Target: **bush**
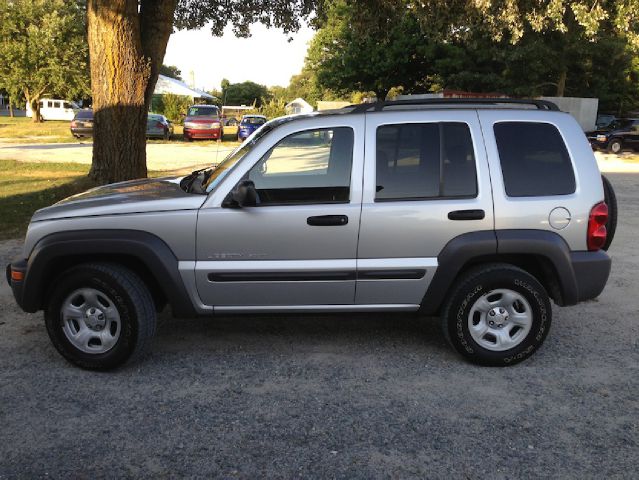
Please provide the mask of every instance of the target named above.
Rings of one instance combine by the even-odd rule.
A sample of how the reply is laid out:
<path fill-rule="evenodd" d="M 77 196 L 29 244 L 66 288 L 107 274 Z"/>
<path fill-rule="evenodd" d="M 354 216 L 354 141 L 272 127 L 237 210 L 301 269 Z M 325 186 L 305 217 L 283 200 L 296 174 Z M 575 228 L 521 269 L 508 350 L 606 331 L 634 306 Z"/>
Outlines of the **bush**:
<path fill-rule="evenodd" d="M 156 113 L 162 114 L 174 123 L 178 124 L 182 124 L 184 119 L 183 117 L 186 113 L 188 108 L 192 103 L 192 99 L 187 96 L 183 96 L 172 94 L 167 94 L 163 95 L 159 95 L 153 99 L 153 111 Z"/>

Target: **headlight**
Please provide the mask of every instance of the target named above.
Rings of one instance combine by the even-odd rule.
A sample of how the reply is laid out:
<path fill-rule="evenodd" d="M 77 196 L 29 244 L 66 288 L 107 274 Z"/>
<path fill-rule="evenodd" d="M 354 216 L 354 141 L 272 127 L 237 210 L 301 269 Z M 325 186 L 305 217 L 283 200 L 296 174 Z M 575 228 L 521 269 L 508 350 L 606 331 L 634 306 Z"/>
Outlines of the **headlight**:
<path fill-rule="evenodd" d="M 604 142 L 607 141 L 607 136 L 605 135 L 597 135 L 596 138 L 596 140 L 600 142 Z"/>
<path fill-rule="evenodd" d="M 195 129 L 198 128 L 198 124 L 197 124 L 193 122 L 185 122 L 184 125 L 185 128 L 191 128 Z"/>
<path fill-rule="evenodd" d="M 211 129 L 220 128 L 221 125 L 220 122 L 214 122 L 210 124 L 210 127 Z"/>

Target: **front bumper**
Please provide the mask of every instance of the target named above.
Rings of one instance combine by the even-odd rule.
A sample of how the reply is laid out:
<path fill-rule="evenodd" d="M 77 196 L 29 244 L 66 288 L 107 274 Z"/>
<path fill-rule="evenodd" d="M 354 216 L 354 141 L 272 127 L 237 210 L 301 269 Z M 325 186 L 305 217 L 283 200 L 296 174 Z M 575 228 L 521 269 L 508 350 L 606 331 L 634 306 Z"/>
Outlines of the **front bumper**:
<path fill-rule="evenodd" d="M 6 267 L 6 275 L 7 281 L 12 290 L 15 299 L 20 308 L 26 311 L 24 301 L 24 285 L 26 277 L 28 264 L 26 260 L 22 259 L 13 262 Z M 17 274 L 20 274 L 21 280 L 16 280 Z"/>
<path fill-rule="evenodd" d="M 606 150 L 608 145 L 608 140 L 604 141 L 600 141 L 593 137 L 588 137 L 588 141 L 590 142 L 591 147 L 595 150 Z"/>
<path fill-rule="evenodd" d="M 217 139 L 221 138 L 221 129 L 193 129 L 185 127 L 183 131 L 184 136 L 193 139 L 197 138 L 204 139 L 202 138 L 211 139 Z"/>

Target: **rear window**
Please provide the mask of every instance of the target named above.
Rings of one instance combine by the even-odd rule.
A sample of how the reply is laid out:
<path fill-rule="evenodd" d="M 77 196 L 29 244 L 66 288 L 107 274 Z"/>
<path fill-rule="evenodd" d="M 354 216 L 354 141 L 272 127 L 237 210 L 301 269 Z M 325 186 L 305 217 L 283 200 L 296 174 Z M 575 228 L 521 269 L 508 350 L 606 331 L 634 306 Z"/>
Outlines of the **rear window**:
<path fill-rule="evenodd" d="M 382 201 L 438 198 L 471 197 L 477 196 L 477 186 L 474 150 L 469 128 L 466 123 L 447 122 L 441 123 L 406 124 L 381 126 L 377 130 L 376 161 L 376 201 Z"/>
<path fill-rule="evenodd" d="M 88 119 L 93 118 L 93 112 L 90 110 L 86 110 L 82 111 L 78 111 L 75 116 L 76 119 Z"/>
<path fill-rule="evenodd" d="M 553 125 L 547 123 L 529 122 L 502 122 L 494 124 L 494 131 L 498 149 L 506 194 L 511 197 L 543 196 L 564 195 L 574 193 L 576 188 L 575 179 L 570 157 L 563 140 L 557 128 Z"/>
<path fill-rule="evenodd" d="M 241 123 L 244 124 L 261 125 L 267 122 L 265 118 L 257 117 L 246 117 L 242 119 Z"/>

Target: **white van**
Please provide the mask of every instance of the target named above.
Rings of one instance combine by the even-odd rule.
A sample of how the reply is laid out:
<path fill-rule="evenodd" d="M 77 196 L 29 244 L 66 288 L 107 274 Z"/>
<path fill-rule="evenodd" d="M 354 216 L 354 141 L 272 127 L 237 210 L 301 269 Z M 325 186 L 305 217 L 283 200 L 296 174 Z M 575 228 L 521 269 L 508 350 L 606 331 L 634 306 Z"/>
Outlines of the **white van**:
<path fill-rule="evenodd" d="M 69 121 L 73 120 L 76 112 L 76 111 L 81 109 L 76 103 L 69 101 L 58 99 L 52 99 L 44 98 L 39 101 L 40 107 L 40 114 L 44 120 L 56 120 Z M 33 115 L 30 104 L 27 104 L 26 113 L 26 117 L 32 117 Z"/>

